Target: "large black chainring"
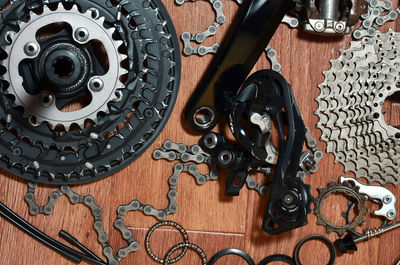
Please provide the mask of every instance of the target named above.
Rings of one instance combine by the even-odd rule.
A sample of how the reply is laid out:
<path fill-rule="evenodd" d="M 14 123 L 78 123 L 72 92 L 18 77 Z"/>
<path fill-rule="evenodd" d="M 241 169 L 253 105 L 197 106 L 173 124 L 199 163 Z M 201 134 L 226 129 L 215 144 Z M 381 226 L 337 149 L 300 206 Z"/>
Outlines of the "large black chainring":
<path fill-rule="evenodd" d="M 22 107 L 13 107 L 13 98 L 3 92 L 7 83 L 1 80 L 0 99 L 0 166 L 13 173 L 31 181 L 55 184 L 77 184 L 96 180 L 107 176 L 125 167 L 142 154 L 157 137 L 165 125 L 171 113 L 176 100 L 180 79 L 180 51 L 175 29 L 167 12 L 160 0 L 22 0 L 12 1 L 0 0 L 1 13 L 0 26 L 0 46 L 7 46 L 7 32 L 18 32 L 18 20 L 29 21 L 29 11 L 38 9 L 45 4 L 50 5 L 58 3 L 76 4 L 81 12 L 85 12 L 88 8 L 96 8 L 105 19 L 105 25 L 114 26 L 127 49 L 129 73 L 124 87 L 122 101 L 108 103 L 109 113 L 100 115 L 97 122 L 82 129 L 63 131 L 52 130 L 44 123 L 37 127 L 32 126 L 23 115 Z"/>

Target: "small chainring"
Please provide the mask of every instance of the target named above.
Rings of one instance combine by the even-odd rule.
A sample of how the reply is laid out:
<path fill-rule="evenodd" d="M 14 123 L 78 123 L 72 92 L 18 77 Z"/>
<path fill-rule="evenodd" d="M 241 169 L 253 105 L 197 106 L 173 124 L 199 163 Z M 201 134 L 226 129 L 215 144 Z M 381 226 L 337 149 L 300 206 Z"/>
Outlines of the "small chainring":
<path fill-rule="evenodd" d="M 125 167 L 141 155 L 157 137 L 165 125 L 172 111 L 177 96 L 180 79 L 180 53 L 178 39 L 172 22 L 161 0 L 116 1 L 106 0 L 97 1 L 77 0 L 28 0 L 18 0 L 16 1 L 0 1 L 2 19 L 0 23 L 0 45 L 3 49 L 1 56 L 3 61 L 8 57 L 3 48 L 12 44 L 10 36 L 18 33 L 21 23 L 29 24 L 31 11 L 39 16 L 44 9 L 56 10 L 61 2 L 66 11 L 77 7 L 80 13 L 93 12 L 94 16 L 104 18 L 104 28 L 115 28 L 114 37 L 122 44 L 119 51 L 125 55 L 121 65 L 129 72 L 124 77 L 123 86 L 119 91 L 121 100 L 107 102 L 107 110 L 98 113 L 95 121 L 89 122 L 82 127 L 61 129 L 45 121 L 34 125 L 24 114 L 23 107 L 16 105 L 14 96 L 7 93 L 8 82 L 0 80 L 0 166 L 13 173 L 31 181 L 55 184 L 77 184 L 96 180 L 107 176 Z M 3 63 L 0 74 L 8 73 Z M 19 66 L 13 64 L 10 68 Z"/>

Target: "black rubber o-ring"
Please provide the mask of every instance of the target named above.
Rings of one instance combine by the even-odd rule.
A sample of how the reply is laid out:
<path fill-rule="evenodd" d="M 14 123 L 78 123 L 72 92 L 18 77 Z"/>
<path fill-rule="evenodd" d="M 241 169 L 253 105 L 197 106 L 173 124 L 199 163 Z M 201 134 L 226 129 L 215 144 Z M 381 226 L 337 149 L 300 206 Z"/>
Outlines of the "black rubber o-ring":
<path fill-rule="evenodd" d="M 232 248 L 227 248 L 229 249 L 225 249 L 218 252 L 213 256 L 211 258 L 208 263 L 208 265 L 214 265 L 217 260 L 226 255 L 236 255 L 241 257 L 250 265 L 255 265 L 255 263 L 251 257 L 245 252 L 241 250 Z"/>
<path fill-rule="evenodd" d="M 296 265 L 295 260 L 291 257 L 286 255 L 280 254 L 274 254 L 276 255 L 271 255 L 263 259 L 258 265 L 265 265 L 275 261 L 282 261 L 288 264 L 292 265 Z"/>
<path fill-rule="evenodd" d="M 299 257 L 301 247 L 308 241 L 313 240 L 319 240 L 323 242 L 329 248 L 330 254 L 330 259 L 328 263 L 328 265 L 332 265 L 335 263 L 336 257 L 336 251 L 334 246 L 332 242 L 327 238 L 320 235 L 311 235 L 302 239 L 298 244 L 295 249 L 294 256 L 295 261 L 296 265 L 302 265 Z"/>

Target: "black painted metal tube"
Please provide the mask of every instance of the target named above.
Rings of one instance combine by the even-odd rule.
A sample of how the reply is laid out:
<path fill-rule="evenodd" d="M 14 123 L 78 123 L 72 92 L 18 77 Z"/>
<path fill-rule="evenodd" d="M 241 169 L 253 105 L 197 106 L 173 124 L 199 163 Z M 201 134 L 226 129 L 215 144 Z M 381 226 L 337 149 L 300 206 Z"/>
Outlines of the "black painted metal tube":
<path fill-rule="evenodd" d="M 77 240 L 77 239 L 67 232 L 63 230 L 60 230 L 59 232 L 59 236 L 61 237 L 71 244 L 75 246 L 85 253 L 89 256 L 96 260 L 100 262 L 105 263 L 105 262 L 90 250 L 85 246 Z"/>
<path fill-rule="evenodd" d="M 201 132 L 205 132 L 211 130 L 218 122 L 222 114 L 225 110 L 225 105 L 230 99 L 240 88 L 268 44 L 282 20 L 286 12 L 290 10 L 295 4 L 290 0 L 247 0 L 241 8 L 219 50 L 215 57 L 186 106 L 185 114 L 185 118 L 191 128 L 196 131 Z"/>
<path fill-rule="evenodd" d="M 77 251 L 61 243 L 47 235 L 35 227 L 20 216 L 14 212 L 1 202 L 0 203 L 0 217 L 2 217 L 21 230 L 36 240 L 54 250 L 76 263 L 80 263 L 82 259 L 84 259 L 98 265 L 106 265 L 106 263 L 102 261 L 99 261 Z"/>
<path fill-rule="evenodd" d="M 45 234 L 33 226 L 6 206 L 0 201 L 0 216 L 36 240 L 45 245 L 51 248 L 75 263 L 81 263 L 81 258 L 78 257 L 66 251 L 61 248 L 56 244 Z"/>

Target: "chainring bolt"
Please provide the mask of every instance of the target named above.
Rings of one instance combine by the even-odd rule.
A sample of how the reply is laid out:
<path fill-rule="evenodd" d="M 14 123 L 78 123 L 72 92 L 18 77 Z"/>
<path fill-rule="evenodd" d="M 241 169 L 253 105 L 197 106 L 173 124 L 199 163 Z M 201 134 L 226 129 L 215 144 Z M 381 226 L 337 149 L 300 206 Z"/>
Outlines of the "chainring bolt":
<path fill-rule="evenodd" d="M 89 81 L 89 86 L 90 90 L 95 91 L 93 92 L 98 92 L 102 90 L 104 87 L 104 82 L 99 78 L 94 78 Z"/>
<path fill-rule="evenodd" d="M 48 107 L 52 104 L 54 100 L 54 96 L 48 93 L 42 93 L 41 98 L 41 102 L 40 102 L 43 107 Z"/>
<path fill-rule="evenodd" d="M 75 39 L 79 42 L 86 42 L 89 38 L 89 33 L 87 29 L 83 27 L 81 27 L 77 29 L 74 34 Z"/>
<path fill-rule="evenodd" d="M 32 42 L 28 42 L 24 47 L 24 50 L 25 54 L 32 57 L 32 56 L 36 56 L 37 55 L 39 51 L 39 47 L 36 43 Z"/>

